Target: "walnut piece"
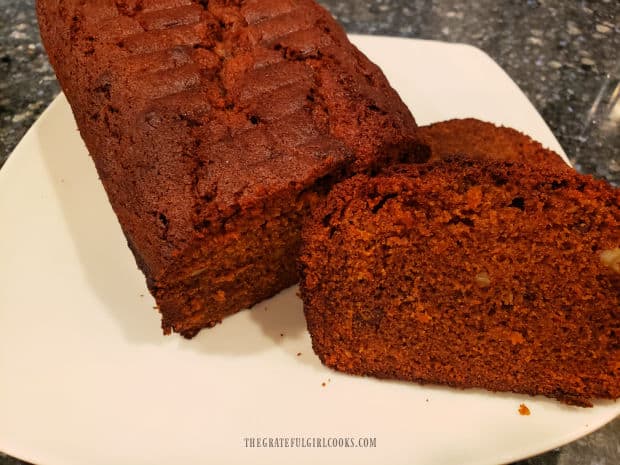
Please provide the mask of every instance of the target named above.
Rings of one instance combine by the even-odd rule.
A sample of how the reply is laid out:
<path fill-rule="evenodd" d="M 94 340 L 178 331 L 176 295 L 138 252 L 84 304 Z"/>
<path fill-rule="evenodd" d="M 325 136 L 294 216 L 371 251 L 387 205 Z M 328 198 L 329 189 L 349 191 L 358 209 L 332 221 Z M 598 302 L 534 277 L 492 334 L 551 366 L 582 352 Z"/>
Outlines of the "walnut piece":
<path fill-rule="evenodd" d="M 620 247 L 608 250 L 603 250 L 600 254 L 600 259 L 602 263 L 616 273 L 620 274 Z"/>
<path fill-rule="evenodd" d="M 478 286 L 482 288 L 490 287 L 491 281 L 490 277 L 488 273 L 484 271 L 478 273 L 475 277 L 475 281 Z"/>

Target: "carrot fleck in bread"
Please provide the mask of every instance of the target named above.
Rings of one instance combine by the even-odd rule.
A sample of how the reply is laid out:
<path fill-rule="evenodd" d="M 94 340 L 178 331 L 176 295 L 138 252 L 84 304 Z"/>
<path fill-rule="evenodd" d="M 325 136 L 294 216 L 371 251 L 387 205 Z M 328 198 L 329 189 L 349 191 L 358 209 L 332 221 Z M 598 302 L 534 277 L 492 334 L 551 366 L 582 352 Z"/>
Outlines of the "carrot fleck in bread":
<path fill-rule="evenodd" d="M 421 157 L 436 160 L 454 155 L 466 155 L 470 158 L 489 158 L 520 162 L 525 162 L 564 169 L 569 169 L 567 165 L 558 154 L 551 150 L 545 148 L 538 142 L 526 135 L 512 128 L 497 125 L 472 118 L 449 120 L 419 127 L 420 144 L 419 148 Z"/>
<path fill-rule="evenodd" d="M 37 10 L 43 42 L 124 233 L 161 311 L 164 332 L 176 331 L 189 338 L 228 315 L 268 297 L 298 280 L 295 267 L 301 220 L 334 181 L 348 175 L 373 169 L 389 159 L 412 156 L 416 122 L 379 69 L 351 44 L 342 29 L 325 10 L 310 0 L 63 0 L 37 0 Z"/>
<path fill-rule="evenodd" d="M 373 178 L 361 174 L 336 186 L 304 227 L 300 265 L 302 298 L 313 347 L 325 365 L 348 373 L 439 384 L 549 396 L 568 403 L 587 406 L 593 398 L 620 398 L 620 190 L 575 172 L 504 161 L 462 159 L 457 157 L 423 165 L 396 165 Z"/>

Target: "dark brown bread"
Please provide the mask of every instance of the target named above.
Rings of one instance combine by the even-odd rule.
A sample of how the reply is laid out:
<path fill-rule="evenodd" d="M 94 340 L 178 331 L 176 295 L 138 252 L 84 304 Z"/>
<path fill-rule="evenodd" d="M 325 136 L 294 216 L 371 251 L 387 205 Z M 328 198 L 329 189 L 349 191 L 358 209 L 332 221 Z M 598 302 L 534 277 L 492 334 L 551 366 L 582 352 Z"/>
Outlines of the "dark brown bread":
<path fill-rule="evenodd" d="M 551 150 L 545 148 L 538 142 L 526 135 L 512 128 L 497 125 L 472 118 L 454 119 L 440 122 L 425 126 L 419 127 L 420 147 L 420 156 L 433 161 L 454 155 L 467 155 L 470 159 L 489 158 L 511 161 L 532 163 L 538 166 L 550 166 L 563 169 L 570 169 L 558 154 Z"/>
<path fill-rule="evenodd" d="M 590 405 L 592 398 L 620 398 L 620 190 L 575 172 L 507 162 L 455 158 L 424 165 L 398 165 L 375 177 L 359 175 L 336 186 L 304 227 L 300 263 L 302 299 L 314 350 L 326 365 L 348 373 L 465 387 L 550 396 L 571 404 Z"/>
<path fill-rule="evenodd" d="M 164 332 L 173 330 L 189 337 L 244 307 L 248 307 L 297 281 L 294 261 L 297 254 L 301 219 L 335 179 L 379 166 L 386 160 L 408 155 L 413 144 L 416 125 L 412 116 L 379 69 L 350 43 L 342 29 L 327 12 L 311 0 L 86 0 L 37 0 L 37 10 L 44 44 L 123 230 L 162 312 Z"/>

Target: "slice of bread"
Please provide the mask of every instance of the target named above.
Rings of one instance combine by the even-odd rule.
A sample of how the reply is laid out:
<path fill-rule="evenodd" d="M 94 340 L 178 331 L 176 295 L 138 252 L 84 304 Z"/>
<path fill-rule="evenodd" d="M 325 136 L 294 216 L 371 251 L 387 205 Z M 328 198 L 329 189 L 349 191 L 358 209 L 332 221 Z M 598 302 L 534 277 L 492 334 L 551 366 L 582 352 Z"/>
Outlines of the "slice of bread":
<path fill-rule="evenodd" d="M 568 403 L 589 406 L 593 398 L 620 398 L 620 190 L 573 171 L 497 160 L 474 160 L 455 157 L 423 165 L 397 165 L 372 178 L 361 174 L 336 186 L 304 227 L 300 267 L 302 299 L 313 346 L 324 364 L 348 373 L 447 385 L 549 396 Z"/>
<path fill-rule="evenodd" d="M 556 152 L 545 148 L 538 142 L 526 135 L 512 128 L 497 125 L 472 118 L 454 119 L 423 126 L 418 129 L 418 134 L 421 141 L 419 157 L 432 161 L 455 155 L 465 155 L 471 159 L 488 158 L 530 163 L 540 166 L 551 166 L 562 169 L 570 169 L 564 161 Z"/>

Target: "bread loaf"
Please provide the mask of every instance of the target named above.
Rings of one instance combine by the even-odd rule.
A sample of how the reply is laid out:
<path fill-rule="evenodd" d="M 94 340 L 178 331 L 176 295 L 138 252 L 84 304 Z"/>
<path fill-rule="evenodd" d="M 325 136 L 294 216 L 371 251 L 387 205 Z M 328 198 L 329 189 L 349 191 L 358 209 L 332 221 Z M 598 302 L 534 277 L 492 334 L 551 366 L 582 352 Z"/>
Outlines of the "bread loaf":
<path fill-rule="evenodd" d="M 416 126 L 413 116 L 389 84 L 382 72 L 349 42 L 343 30 L 322 7 L 309 0 L 37 0 L 37 10 L 43 42 L 128 243 L 160 308 L 164 333 L 175 331 L 189 337 L 229 315 L 268 297 L 297 281 L 296 264 L 301 220 L 335 180 L 382 165 L 388 159 L 411 158 Z"/>

